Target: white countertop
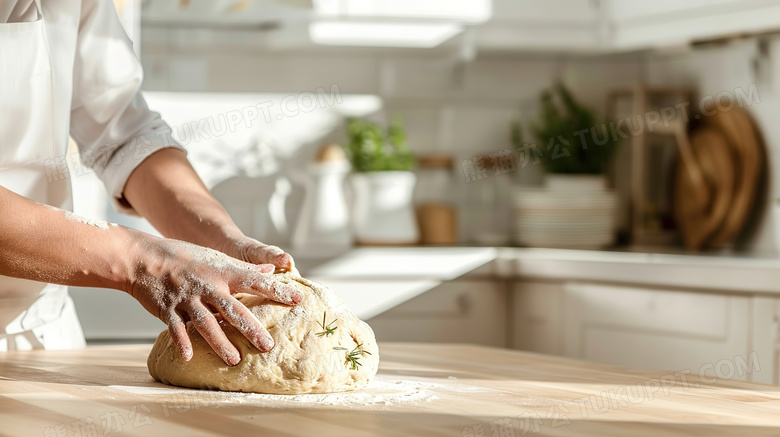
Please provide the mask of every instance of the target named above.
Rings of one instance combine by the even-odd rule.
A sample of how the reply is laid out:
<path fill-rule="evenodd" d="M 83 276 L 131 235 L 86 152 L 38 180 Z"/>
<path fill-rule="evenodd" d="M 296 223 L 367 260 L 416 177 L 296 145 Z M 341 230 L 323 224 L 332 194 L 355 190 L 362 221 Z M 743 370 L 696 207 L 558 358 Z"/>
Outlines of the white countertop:
<path fill-rule="evenodd" d="M 452 280 L 496 259 L 499 251 L 495 248 L 465 247 L 442 248 L 438 247 L 404 247 L 402 248 L 357 248 L 333 260 L 306 272 L 307 276 L 352 279 L 366 278 L 375 279 L 411 279 Z"/>
<path fill-rule="evenodd" d="M 369 319 L 434 288 L 446 281 L 455 279 L 497 259 L 497 250 L 493 248 L 357 248 L 335 259 L 303 273 L 308 278 L 326 285 L 339 295 L 360 319 Z"/>
<path fill-rule="evenodd" d="M 345 287 L 359 279 L 363 287 L 393 281 L 405 280 L 408 286 L 417 289 L 423 288 L 421 281 L 434 286 L 443 281 L 452 280 L 464 275 L 493 277 L 506 280 L 534 279 L 579 280 L 603 282 L 626 283 L 732 292 L 767 293 L 780 293 L 780 258 L 774 256 L 718 255 L 702 255 L 533 248 L 492 248 L 476 247 L 420 248 L 358 248 L 304 273 L 323 282 Z M 403 289 L 399 293 L 410 294 L 409 290 Z"/>
<path fill-rule="evenodd" d="M 765 293 L 780 293 L 780 258 L 772 256 L 765 257 L 732 255 L 698 255 L 570 250 L 519 248 L 504 248 L 499 250 L 497 272 L 503 277 L 557 279 L 562 280 L 583 280 L 639 284 L 732 292 Z"/>

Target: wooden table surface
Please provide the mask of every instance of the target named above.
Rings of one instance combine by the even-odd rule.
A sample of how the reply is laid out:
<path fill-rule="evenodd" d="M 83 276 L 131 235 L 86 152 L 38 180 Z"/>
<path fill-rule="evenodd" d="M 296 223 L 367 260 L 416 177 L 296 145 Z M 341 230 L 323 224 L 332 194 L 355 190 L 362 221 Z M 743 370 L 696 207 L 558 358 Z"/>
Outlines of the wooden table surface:
<path fill-rule="evenodd" d="M 78 351 L 11 352 L 0 354 L 0 435 L 82 437 L 115 435 L 172 436 L 183 435 L 298 436 L 420 435 L 510 437 L 531 435 L 654 436 L 780 436 L 780 387 L 729 380 L 716 381 L 710 372 L 701 377 L 695 372 L 649 372 L 528 353 L 479 346 L 386 343 L 380 345 L 381 360 L 378 378 L 368 390 L 336 395 L 281 396 L 189 390 L 157 384 L 148 374 L 145 363 L 150 345 L 92 347 Z"/>

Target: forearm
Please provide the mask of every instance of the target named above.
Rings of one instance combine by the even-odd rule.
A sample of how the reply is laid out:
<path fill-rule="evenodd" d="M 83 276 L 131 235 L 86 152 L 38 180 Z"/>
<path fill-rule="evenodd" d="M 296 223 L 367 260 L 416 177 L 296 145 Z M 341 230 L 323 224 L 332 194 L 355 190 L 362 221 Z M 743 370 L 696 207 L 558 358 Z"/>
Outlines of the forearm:
<path fill-rule="evenodd" d="M 191 322 L 226 364 L 235 365 L 241 360 L 240 353 L 226 337 L 213 313 L 218 310 L 223 320 L 231 324 L 261 351 L 269 351 L 274 345 L 273 338 L 241 302 L 232 297 L 232 293 L 250 293 L 282 304 L 295 305 L 305 298 L 296 287 L 273 280 L 274 266 L 243 262 L 220 252 L 180 241 L 159 238 L 128 228 L 81 218 L 62 210 L 37 203 L 0 187 L 0 275 L 58 284 L 119 289 L 128 292 L 150 312 L 168 325 L 183 359 L 188 360 L 192 357 L 192 349 L 185 323 Z"/>
<path fill-rule="evenodd" d="M 164 149 L 150 156 L 135 169 L 127 181 L 124 191 L 125 198 L 136 211 L 145 218 L 164 236 L 189 242 L 218 250 L 224 250 L 224 243 L 242 238 L 243 234 L 203 183 L 186 158 L 182 151 L 175 149 Z"/>
<path fill-rule="evenodd" d="M 134 260 L 138 251 L 139 232 L 118 226 L 109 226 L 102 222 L 86 223 L 70 213 L 31 201 L 0 186 L 0 275 L 58 284 L 91 287 L 101 287 L 126 290 L 134 273 Z"/>

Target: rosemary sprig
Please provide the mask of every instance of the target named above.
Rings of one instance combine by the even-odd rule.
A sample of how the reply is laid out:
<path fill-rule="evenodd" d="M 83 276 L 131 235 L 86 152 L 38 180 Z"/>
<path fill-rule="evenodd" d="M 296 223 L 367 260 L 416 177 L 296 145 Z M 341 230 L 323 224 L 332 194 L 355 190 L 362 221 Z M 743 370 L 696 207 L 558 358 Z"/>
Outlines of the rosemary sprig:
<path fill-rule="evenodd" d="M 326 324 L 326 311 L 323 316 L 323 320 L 321 323 L 322 330 L 324 331 L 316 333 L 317 337 L 329 336 L 335 333 L 336 327 L 331 326 L 339 320 L 337 319 L 332 321 Z"/>
<path fill-rule="evenodd" d="M 345 357 L 345 366 L 349 366 L 350 370 L 358 370 L 358 366 L 363 365 L 358 361 L 364 354 L 372 355 L 370 352 L 360 349 L 362 347 L 362 343 L 356 346 L 353 350 L 348 352 Z M 341 350 L 348 351 L 348 349 L 341 347 L 334 347 L 333 350 Z"/>

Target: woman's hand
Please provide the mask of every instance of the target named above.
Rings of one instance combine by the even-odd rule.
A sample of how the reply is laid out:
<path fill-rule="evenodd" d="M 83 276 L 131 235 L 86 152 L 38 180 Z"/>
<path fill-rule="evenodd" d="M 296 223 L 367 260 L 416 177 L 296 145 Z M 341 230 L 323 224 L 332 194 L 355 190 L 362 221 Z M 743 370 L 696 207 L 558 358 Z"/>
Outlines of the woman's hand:
<path fill-rule="evenodd" d="M 151 313 L 166 323 L 183 359 L 188 361 L 193 356 L 192 346 L 185 327 L 186 321 L 191 321 L 198 331 L 225 363 L 232 366 L 238 364 L 241 359 L 239 352 L 227 339 L 213 313 L 217 312 L 262 352 L 270 351 L 274 345 L 272 337 L 251 312 L 231 295 L 238 292 L 258 295 L 288 305 L 297 305 L 304 297 L 296 288 L 272 279 L 275 268 L 292 268 L 292 258 L 279 249 L 271 246 L 246 247 L 242 258 L 256 260 L 254 264 L 242 261 L 218 251 L 176 240 L 149 237 L 141 243 L 138 267 L 128 288 L 129 293 Z"/>

